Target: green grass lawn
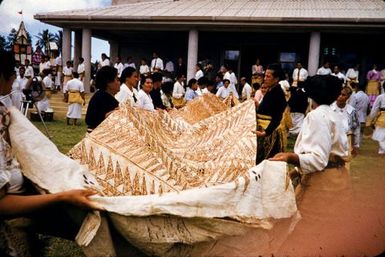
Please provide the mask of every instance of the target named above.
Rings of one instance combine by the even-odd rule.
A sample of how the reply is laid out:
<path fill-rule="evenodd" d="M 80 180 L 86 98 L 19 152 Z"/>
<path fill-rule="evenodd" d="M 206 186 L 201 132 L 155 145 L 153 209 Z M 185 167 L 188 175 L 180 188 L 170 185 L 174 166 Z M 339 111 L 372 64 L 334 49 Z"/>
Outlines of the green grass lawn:
<path fill-rule="evenodd" d="M 53 143 L 57 146 L 60 151 L 65 154 L 76 144 L 84 138 L 87 128 L 84 120 L 80 120 L 80 121 L 78 126 L 66 125 L 65 118 L 59 119 L 49 122 L 45 122 L 49 132 L 52 137 L 51 139 Z M 58 238 L 47 236 L 40 235 L 39 237 L 41 244 L 42 250 L 41 257 L 85 257 L 79 246 L 74 242 Z M 45 134 L 45 130 L 42 122 L 36 122 L 38 121 L 32 123 L 38 128 Z"/>
<path fill-rule="evenodd" d="M 71 125 L 66 125 L 65 118 L 49 122 L 45 122 L 49 132 L 52 137 L 51 140 L 58 148 L 62 153 L 66 153 L 76 144 L 83 139 L 86 133 L 87 128 L 84 120 L 80 120 L 79 125 L 75 126 Z M 45 130 L 42 122 L 33 121 L 33 124 L 38 128 L 45 134 Z"/>

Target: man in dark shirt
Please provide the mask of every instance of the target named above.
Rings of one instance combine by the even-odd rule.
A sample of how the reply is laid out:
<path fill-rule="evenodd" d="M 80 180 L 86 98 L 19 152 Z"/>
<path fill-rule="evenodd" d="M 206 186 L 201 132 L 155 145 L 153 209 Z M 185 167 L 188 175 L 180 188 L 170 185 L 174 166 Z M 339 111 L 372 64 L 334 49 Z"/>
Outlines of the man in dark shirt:
<path fill-rule="evenodd" d="M 282 89 L 278 83 L 283 76 L 283 72 L 279 64 L 269 65 L 265 73 L 264 84 L 269 88 L 262 101 L 257 107 L 257 129 L 256 133 L 257 137 L 257 149 L 256 164 L 258 164 L 265 159 L 272 157 L 276 154 L 284 151 L 282 133 L 279 127 L 283 113 L 287 105 L 284 93 Z"/>
<path fill-rule="evenodd" d="M 90 101 L 88 106 L 85 120 L 88 127 L 88 131 L 92 131 L 94 129 L 114 110 L 119 107 L 119 102 L 115 99 L 114 95 L 118 92 L 120 88 L 120 84 L 118 76 L 117 69 L 109 66 L 104 66 L 97 72 L 96 77 L 96 87 L 98 90 L 92 97 Z"/>
<path fill-rule="evenodd" d="M 153 74 L 152 73 L 153 87 L 153 88 L 151 92 L 150 91 L 150 95 L 153 101 L 154 107 L 156 109 L 166 109 L 166 105 L 165 107 L 164 105 L 161 98 L 161 92 L 162 78 L 162 74 L 158 72 L 157 72 Z"/>

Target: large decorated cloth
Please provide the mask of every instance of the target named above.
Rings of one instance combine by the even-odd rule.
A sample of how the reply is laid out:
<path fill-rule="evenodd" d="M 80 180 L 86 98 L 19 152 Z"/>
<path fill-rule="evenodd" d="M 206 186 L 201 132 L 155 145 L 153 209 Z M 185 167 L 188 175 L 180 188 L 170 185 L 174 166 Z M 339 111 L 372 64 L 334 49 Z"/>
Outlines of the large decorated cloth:
<path fill-rule="evenodd" d="M 170 114 L 162 111 L 153 112 L 122 106 L 73 148 L 67 156 L 60 154 L 55 145 L 43 135 L 17 110 L 11 110 L 12 123 L 10 128 L 12 144 L 26 176 L 42 188 L 52 192 L 92 186 L 98 188 L 100 195 L 92 198 L 109 212 L 113 224 L 123 236 L 134 245 L 151 255 L 160 256 L 186 256 L 187 252 L 193 250 L 195 245 L 220 239 L 226 236 L 240 236 L 255 228 L 264 232 L 272 229 L 277 220 L 292 218 L 297 212 L 294 190 L 287 176 L 286 163 L 265 161 L 255 167 L 256 139 L 252 132 L 255 127 L 255 117 L 254 102 L 248 101 L 228 109 L 213 96 L 200 97 L 179 111 Z M 78 238 L 80 243 L 88 244 L 95 234 L 98 226 L 94 219 L 87 219 L 80 232 Z M 192 108 L 194 117 L 188 115 L 188 108 Z"/>

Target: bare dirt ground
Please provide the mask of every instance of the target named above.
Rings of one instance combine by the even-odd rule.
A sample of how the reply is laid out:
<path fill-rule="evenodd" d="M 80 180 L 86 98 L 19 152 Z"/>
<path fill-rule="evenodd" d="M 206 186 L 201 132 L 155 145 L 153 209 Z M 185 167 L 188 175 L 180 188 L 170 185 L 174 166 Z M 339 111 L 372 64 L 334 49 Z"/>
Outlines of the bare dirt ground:
<path fill-rule="evenodd" d="M 377 256 L 385 254 L 385 156 L 381 156 L 377 154 L 378 148 L 377 142 L 373 141 L 367 136 L 363 142 L 361 147 L 360 154 L 352 160 L 351 164 L 350 173 L 353 191 L 351 200 L 347 209 L 341 210 L 341 218 L 338 222 L 320 219 L 312 224 L 307 224 L 307 231 L 302 229 L 300 233 L 297 229 L 299 224 L 289 238 L 281 248 L 278 255 L 282 256 Z"/>

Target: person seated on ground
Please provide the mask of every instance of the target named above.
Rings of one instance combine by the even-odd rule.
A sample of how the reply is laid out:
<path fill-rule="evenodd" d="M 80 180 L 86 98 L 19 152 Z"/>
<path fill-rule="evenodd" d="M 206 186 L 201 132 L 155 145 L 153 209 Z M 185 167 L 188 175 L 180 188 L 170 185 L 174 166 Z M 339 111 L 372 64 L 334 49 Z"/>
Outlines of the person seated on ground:
<path fill-rule="evenodd" d="M 184 106 L 186 101 L 185 102 L 184 95 L 185 95 L 184 82 L 185 78 L 183 74 L 177 74 L 176 81 L 173 86 L 172 98 L 172 102 L 175 108 L 180 108 Z"/>
<path fill-rule="evenodd" d="M 251 97 L 252 92 L 252 88 L 248 82 L 247 83 L 246 77 L 242 77 L 240 81 L 240 83 L 242 87 L 241 99 L 244 101 L 250 99 Z"/>
<path fill-rule="evenodd" d="M 230 86 L 230 80 L 226 79 L 224 79 L 223 82 L 223 87 L 220 87 L 217 92 L 216 95 L 218 97 L 223 101 L 229 97 L 231 93 L 232 94 L 235 95 L 233 90 Z"/>
<path fill-rule="evenodd" d="M 119 92 L 120 84 L 116 69 L 112 67 L 108 66 L 103 66 L 96 74 L 96 82 L 95 86 L 98 90 L 91 98 L 88 106 L 85 120 L 88 127 L 89 132 L 96 128 L 99 124 L 119 106 L 119 102 L 114 98 L 115 94 Z"/>
<path fill-rule="evenodd" d="M 50 76 L 51 70 L 49 69 L 44 69 L 42 75 L 42 80 L 40 83 L 42 84 L 42 88 L 44 92 L 44 96 L 43 94 L 41 98 L 37 103 L 37 107 L 39 112 L 47 112 L 50 107 L 49 99 L 51 94 L 51 88 L 53 84 L 52 80 Z"/>
<path fill-rule="evenodd" d="M 202 77 L 200 78 L 199 78 L 197 82 L 198 82 L 198 85 L 200 90 L 202 94 L 206 94 L 210 92 L 208 91 L 207 87 L 209 80 L 208 81 L 207 77 Z"/>
<path fill-rule="evenodd" d="M 7 220 L 19 217 L 30 217 L 38 230 L 48 228 L 59 236 L 63 236 L 69 239 L 73 239 L 79 228 L 81 221 L 76 225 L 70 223 L 61 219 L 62 217 L 66 216 L 65 212 L 71 208 L 81 211 L 79 208 L 86 209 L 98 209 L 96 206 L 88 197 L 96 193 L 94 190 L 87 189 L 71 190 L 59 193 L 39 195 L 31 195 L 27 188 L 17 160 L 12 155 L 12 148 L 10 143 L 8 130 L 11 120 L 6 106 L 1 101 L 0 106 L 0 128 L 2 132 L 0 135 L 0 223 L 0 256 L 27 256 L 19 244 L 15 245 L 15 235 L 10 230 Z M 11 91 L 15 75 L 14 69 L 15 61 L 12 53 L 0 49 L 0 96 L 8 95 Z M 45 225 L 41 228 L 37 225 Z M 33 256 L 39 256 L 36 252 Z M 83 218 L 87 214 L 84 212 Z"/>
<path fill-rule="evenodd" d="M 141 84 L 143 89 L 139 90 L 138 96 L 137 107 L 140 108 L 150 111 L 155 111 L 155 108 L 150 93 L 152 91 L 153 87 L 152 77 L 149 75 L 142 80 Z"/>
<path fill-rule="evenodd" d="M 171 110 L 174 106 L 172 101 L 173 83 L 172 81 L 165 81 L 161 86 L 161 97 L 163 105 L 168 109 L 166 110 Z"/>
<path fill-rule="evenodd" d="M 188 83 L 186 92 L 185 97 L 185 98 L 187 102 L 192 100 L 199 96 L 197 92 L 196 92 L 198 89 L 198 85 L 197 80 L 193 78 L 194 79 L 190 79 Z"/>

